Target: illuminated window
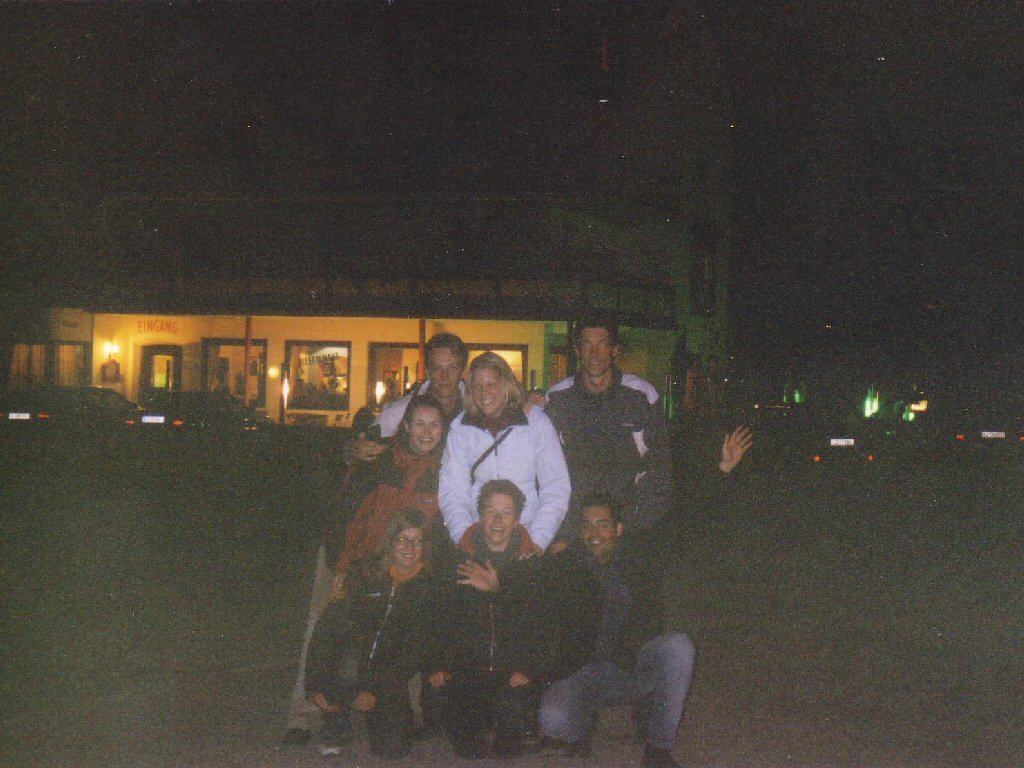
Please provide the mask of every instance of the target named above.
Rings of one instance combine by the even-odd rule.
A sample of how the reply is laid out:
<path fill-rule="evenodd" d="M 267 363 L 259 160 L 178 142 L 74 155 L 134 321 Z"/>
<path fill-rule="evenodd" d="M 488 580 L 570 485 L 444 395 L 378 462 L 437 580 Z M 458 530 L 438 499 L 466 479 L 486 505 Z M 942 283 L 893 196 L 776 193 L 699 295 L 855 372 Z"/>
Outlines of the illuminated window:
<path fill-rule="evenodd" d="M 332 341 L 287 341 L 285 347 L 285 363 L 289 384 L 289 409 L 326 410 L 348 410 L 350 399 L 350 371 L 351 343 Z"/>
<path fill-rule="evenodd" d="M 90 383 L 91 379 L 89 368 L 89 345 L 82 343 L 58 343 L 57 348 L 57 368 L 56 375 L 58 384 L 63 385 L 78 386 Z"/>
<path fill-rule="evenodd" d="M 368 348 L 369 355 L 367 403 L 372 404 L 376 403 L 385 404 L 400 398 L 421 376 L 418 371 L 419 357 L 419 349 L 417 344 L 383 343 L 371 343 Z"/>
<path fill-rule="evenodd" d="M 564 345 L 559 346 L 551 346 L 549 349 L 548 372 L 548 378 L 547 383 L 550 385 L 558 382 L 565 378 L 569 375 L 569 347 Z"/>
<path fill-rule="evenodd" d="M 367 403 L 372 404 L 376 403 L 385 404 L 401 397 L 419 380 L 425 379 L 426 375 L 418 372 L 419 348 L 416 343 L 371 343 L 368 348 L 369 356 L 367 390 Z M 527 380 L 528 346 L 516 344 L 495 345 L 474 343 L 467 343 L 470 362 L 486 351 L 493 351 L 508 362 L 515 376 L 526 386 L 532 386 Z M 378 402 L 378 383 L 383 385 L 380 389 L 381 395 Z"/>
<path fill-rule="evenodd" d="M 10 375 L 10 384 L 11 388 L 38 386 L 45 383 L 46 360 L 46 346 L 42 344 L 26 344 L 22 343 L 14 345 Z"/>
<path fill-rule="evenodd" d="M 239 338 L 223 339 L 203 339 L 203 359 L 202 374 L 203 388 L 208 391 L 215 391 L 230 395 L 244 401 L 247 389 L 250 406 L 265 407 L 266 401 L 267 356 L 265 339 L 251 339 L 248 366 L 245 359 L 245 340 Z"/>
<path fill-rule="evenodd" d="M 527 351 L 525 347 L 510 347 L 512 346 L 500 347 L 495 347 L 487 347 L 479 349 L 474 348 L 470 350 L 469 359 L 470 363 L 486 351 L 490 351 L 502 357 L 509 365 L 513 373 L 525 387 L 527 385 L 525 376 Z"/>

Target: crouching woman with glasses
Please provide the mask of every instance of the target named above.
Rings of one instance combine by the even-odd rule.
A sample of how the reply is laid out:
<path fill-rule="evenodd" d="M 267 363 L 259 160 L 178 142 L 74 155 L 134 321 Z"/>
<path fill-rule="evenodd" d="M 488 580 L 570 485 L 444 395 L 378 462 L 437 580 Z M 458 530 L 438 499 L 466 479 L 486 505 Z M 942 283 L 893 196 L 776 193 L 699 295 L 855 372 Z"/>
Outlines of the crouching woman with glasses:
<path fill-rule="evenodd" d="M 331 729 L 336 752 L 351 739 L 350 714 L 353 709 L 364 714 L 371 750 L 384 757 L 396 758 L 408 755 L 414 720 L 409 698 L 409 680 L 422 669 L 425 628 L 435 623 L 438 600 L 428 564 L 428 523 L 421 511 L 407 510 L 392 517 L 375 555 L 354 563 L 346 581 L 345 598 L 331 603 L 321 616 L 311 639 L 305 687 L 312 701 L 325 715 L 325 727 Z"/>

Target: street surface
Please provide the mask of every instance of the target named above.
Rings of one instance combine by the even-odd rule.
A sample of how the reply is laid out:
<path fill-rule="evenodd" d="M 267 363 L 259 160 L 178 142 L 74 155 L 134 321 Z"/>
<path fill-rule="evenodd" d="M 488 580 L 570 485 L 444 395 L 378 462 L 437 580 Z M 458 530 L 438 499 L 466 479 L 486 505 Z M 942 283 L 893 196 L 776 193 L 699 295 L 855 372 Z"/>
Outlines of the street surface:
<path fill-rule="evenodd" d="M 761 455 L 728 479 L 679 467 L 686 493 L 676 513 L 668 576 L 669 626 L 689 632 L 699 649 L 697 673 L 677 743 L 676 757 L 690 768 L 1017 768 L 1024 763 L 1021 693 L 1024 689 L 1024 463 L 1014 459 L 850 467 L 787 467 Z M 323 758 L 310 749 L 279 746 L 304 622 L 317 536 L 340 465 L 337 447 L 314 434 L 296 430 L 266 439 L 213 441 L 92 437 L 60 440 L 21 434 L 0 436 L 3 601 L 0 639 L 0 767 L 95 766 L 143 768 L 382 765 L 359 741 L 340 758 Z M 624 710 L 605 717 L 590 766 L 638 765 L 642 746 L 632 741 Z M 467 766 L 437 739 L 421 743 L 397 766 Z M 548 754 L 505 763 L 526 766 L 571 766 L 569 759 Z"/>

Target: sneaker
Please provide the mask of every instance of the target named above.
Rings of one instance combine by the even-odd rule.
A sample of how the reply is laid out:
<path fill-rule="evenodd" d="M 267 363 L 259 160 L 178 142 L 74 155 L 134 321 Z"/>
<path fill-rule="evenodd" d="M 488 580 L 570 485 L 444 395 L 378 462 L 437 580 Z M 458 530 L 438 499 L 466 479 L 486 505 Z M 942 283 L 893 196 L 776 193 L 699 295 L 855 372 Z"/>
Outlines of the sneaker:
<path fill-rule="evenodd" d="M 317 735 L 317 749 L 321 755 L 337 755 L 341 753 L 343 747 L 351 743 L 352 737 L 350 725 L 347 718 L 336 716 L 326 716 L 322 726 Z"/>
<path fill-rule="evenodd" d="M 308 743 L 312 735 L 309 729 L 297 727 L 289 729 L 283 737 L 281 743 L 286 746 L 303 746 Z"/>
<path fill-rule="evenodd" d="M 643 768 L 681 768 L 678 762 L 674 759 L 670 750 L 660 749 L 647 745 L 644 750 L 642 762 Z"/>

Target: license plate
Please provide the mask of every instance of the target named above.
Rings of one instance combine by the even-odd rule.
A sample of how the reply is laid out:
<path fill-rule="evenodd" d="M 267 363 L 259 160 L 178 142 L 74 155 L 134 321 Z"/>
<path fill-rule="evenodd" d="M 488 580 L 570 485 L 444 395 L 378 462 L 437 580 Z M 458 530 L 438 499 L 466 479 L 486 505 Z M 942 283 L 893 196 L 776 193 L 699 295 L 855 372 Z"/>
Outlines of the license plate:
<path fill-rule="evenodd" d="M 30 420 L 31 416 L 30 413 L 20 412 L 12 412 L 8 413 L 8 420 Z"/>
<path fill-rule="evenodd" d="M 981 431 L 981 439 L 1005 439 L 1006 435 L 1005 431 Z"/>
<path fill-rule="evenodd" d="M 830 446 L 835 447 L 853 447 L 855 444 L 855 438 L 830 438 Z"/>
<path fill-rule="evenodd" d="M 141 421 L 145 424 L 165 424 L 165 416 L 161 415 L 143 415 Z"/>

